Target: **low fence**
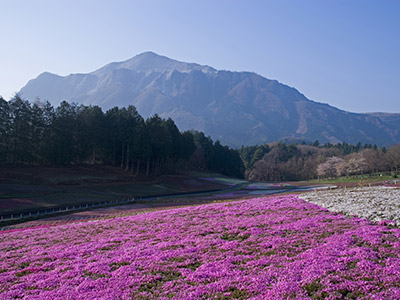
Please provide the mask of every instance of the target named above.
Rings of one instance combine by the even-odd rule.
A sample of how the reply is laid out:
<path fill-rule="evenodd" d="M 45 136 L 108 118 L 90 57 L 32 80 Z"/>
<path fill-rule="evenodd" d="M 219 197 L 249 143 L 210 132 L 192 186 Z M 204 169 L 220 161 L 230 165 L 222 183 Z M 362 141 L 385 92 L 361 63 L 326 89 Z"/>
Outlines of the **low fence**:
<path fill-rule="evenodd" d="M 135 201 L 133 197 L 132 199 L 122 199 L 106 201 L 94 202 L 89 203 L 73 204 L 48 208 L 45 208 L 33 210 L 0 214 L 0 222 L 3 221 L 17 220 L 19 219 L 40 217 L 42 216 L 66 212 L 91 208 L 95 208 L 126 203 L 131 203 Z"/>

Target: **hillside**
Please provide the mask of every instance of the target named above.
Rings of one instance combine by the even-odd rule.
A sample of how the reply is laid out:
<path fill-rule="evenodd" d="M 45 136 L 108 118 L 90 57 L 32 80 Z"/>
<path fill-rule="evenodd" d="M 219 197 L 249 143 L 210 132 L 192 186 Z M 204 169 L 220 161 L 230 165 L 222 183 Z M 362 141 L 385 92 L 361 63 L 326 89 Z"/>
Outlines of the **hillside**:
<path fill-rule="evenodd" d="M 23 98 L 33 101 L 38 97 L 43 101 L 47 100 L 56 105 L 63 100 L 71 101 L 88 105 L 100 105 L 103 109 L 133 105 L 137 107 L 139 113 L 146 118 L 156 113 L 165 118 L 171 117 L 181 130 L 195 129 L 202 131 L 225 144 L 236 147 L 257 144 L 284 139 L 295 139 L 335 143 L 345 141 L 349 143 L 369 143 L 381 145 L 390 145 L 400 142 L 400 114 L 360 114 L 347 112 L 325 104 L 311 101 L 294 88 L 249 72 L 218 71 L 208 66 L 179 62 L 148 51 L 123 62 L 111 63 L 93 72 L 86 74 L 72 74 L 64 77 L 46 72 L 31 80 L 20 91 Z"/>
<path fill-rule="evenodd" d="M 347 216 L 329 211 L 292 195 L 284 195 L 231 202 L 226 202 L 143 213 L 86 222 L 67 222 L 53 226 L 42 226 L 0 232 L 0 299 L 26 298 L 30 299 L 224 299 L 399 299 L 400 292 L 399 281 L 400 253 L 399 244 L 400 230 L 389 225 L 389 221 L 378 224 L 352 216 Z"/>
<path fill-rule="evenodd" d="M 196 192 L 225 189 L 228 185 L 224 182 L 202 178 L 208 174 L 180 175 L 163 175 L 157 178 L 149 179 L 136 177 L 132 174 L 117 167 L 107 166 L 87 166 L 61 167 L 0 167 L 0 215 L 4 214 L 44 209 L 84 203 L 90 203 L 155 196 L 184 194 Z"/>

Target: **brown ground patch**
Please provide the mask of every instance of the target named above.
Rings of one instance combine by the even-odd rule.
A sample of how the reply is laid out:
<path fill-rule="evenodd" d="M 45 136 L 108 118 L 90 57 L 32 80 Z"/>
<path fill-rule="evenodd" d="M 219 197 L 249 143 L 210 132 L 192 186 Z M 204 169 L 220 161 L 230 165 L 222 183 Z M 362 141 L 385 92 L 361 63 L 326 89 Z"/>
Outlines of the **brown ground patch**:
<path fill-rule="evenodd" d="M 59 168 L 53 167 L 0 167 L 0 212 L 6 213 L 45 208 L 56 206 L 121 199 L 127 199 L 157 195 L 166 195 L 220 189 L 226 188 L 226 185 L 201 179 L 201 176 L 181 175 L 163 175 L 157 178 L 145 178 L 143 175 L 136 177 L 128 171 L 123 170 L 117 166 L 79 166 Z"/>

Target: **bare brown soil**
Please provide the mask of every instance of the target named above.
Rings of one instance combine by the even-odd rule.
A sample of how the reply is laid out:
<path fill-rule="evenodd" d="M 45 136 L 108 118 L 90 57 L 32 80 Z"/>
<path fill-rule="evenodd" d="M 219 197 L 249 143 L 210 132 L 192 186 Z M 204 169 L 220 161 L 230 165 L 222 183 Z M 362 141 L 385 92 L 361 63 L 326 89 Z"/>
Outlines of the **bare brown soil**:
<path fill-rule="evenodd" d="M 129 172 L 116 167 L 106 166 L 76 166 L 63 168 L 39 167 L 0 167 L 0 212 L 4 213 L 45 208 L 50 208 L 56 206 L 91 202 L 152 196 L 184 193 L 219 189 L 226 188 L 226 185 L 214 181 L 204 180 L 199 176 L 181 175 L 164 175 L 157 178 L 146 178 L 142 176 L 136 177 Z"/>

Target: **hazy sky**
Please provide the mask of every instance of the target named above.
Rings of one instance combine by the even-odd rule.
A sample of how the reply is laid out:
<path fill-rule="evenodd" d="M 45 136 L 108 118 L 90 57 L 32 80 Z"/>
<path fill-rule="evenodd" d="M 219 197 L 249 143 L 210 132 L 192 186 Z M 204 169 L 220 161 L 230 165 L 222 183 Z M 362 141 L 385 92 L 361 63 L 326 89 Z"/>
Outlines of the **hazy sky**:
<path fill-rule="evenodd" d="M 328 103 L 342 109 L 357 112 L 383 111 L 400 113 L 400 0 L 241 0 L 145 0 L 141 1 L 125 0 L 0 0 L 0 94 L 7 100 L 31 79 L 46 71 L 61 75 L 91 72 L 110 62 L 126 60 L 144 51 L 152 51 L 178 60 L 209 65 L 217 69 L 237 71 L 252 71 L 296 88 L 311 100 Z"/>

